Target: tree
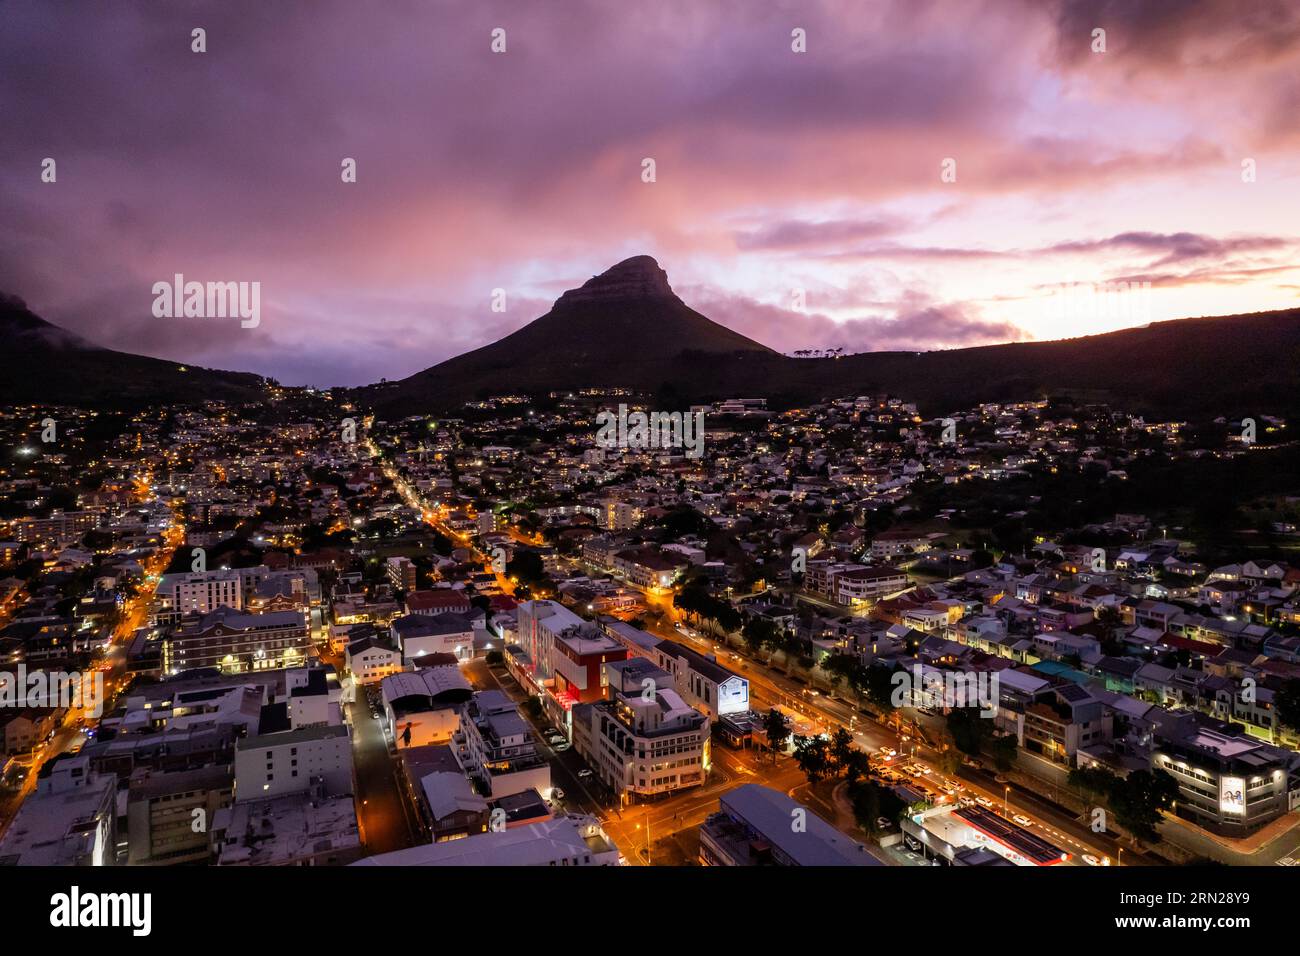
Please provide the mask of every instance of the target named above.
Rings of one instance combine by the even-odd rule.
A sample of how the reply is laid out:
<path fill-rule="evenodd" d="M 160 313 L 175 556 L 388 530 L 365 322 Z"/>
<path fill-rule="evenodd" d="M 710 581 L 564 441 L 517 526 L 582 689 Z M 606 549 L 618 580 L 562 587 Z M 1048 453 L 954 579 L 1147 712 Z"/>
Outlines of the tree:
<path fill-rule="evenodd" d="M 873 780 L 865 779 L 858 783 L 851 784 L 849 792 L 855 818 L 861 827 L 870 832 L 875 832 L 878 828 L 876 822 L 879 819 L 895 820 L 906 808 L 904 801 L 895 794 L 893 790 Z"/>
<path fill-rule="evenodd" d="M 516 577 L 521 581 L 528 583 L 539 582 L 546 577 L 543 561 L 540 555 L 534 551 L 518 550 L 506 566 L 506 572 L 508 576 Z"/>
<path fill-rule="evenodd" d="M 893 702 L 894 684 L 892 678 L 892 672 L 888 667 L 866 667 L 865 680 L 865 693 L 870 702 L 885 713 L 891 713 L 895 708 Z"/>
<path fill-rule="evenodd" d="M 785 744 L 791 735 L 790 729 L 783 714 L 772 707 L 765 718 L 764 729 L 769 745 L 775 755 L 784 749 Z"/>
<path fill-rule="evenodd" d="M 772 645 L 776 639 L 776 629 L 774 623 L 768 618 L 757 615 L 752 615 L 744 623 L 741 630 L 741 636 L 754 653 Z"/>
<path fill-rule="evenodd" d="M 842 772 L 851 787 L 861 780 L 867 778 L 870 772 L 870 763 L 868 755 L 864 752 L 855 748 L 850 751 L 842 765 Z"/>
<path fill-rule="evenodd" d="M 1161 838 L 1155 828 L 1161 817 L 1161 811 L 1170 810 L 1178 796 L 1178 786 L 1173 777 L 1163 770 L 1138 770 L 1122 778 L 1103 768 L 1079 768 L 1070 772 L 1067 782 L 1085 794 L 1106 804 L 1114 814 L 1117 823 L 1132 835 L 1156 842 Z"/>
<path fill-rule="evenodd" d="M 951 709 L 946 718 L 947 729 L 952 738 L 957 749 L 972 757 L 978 757 L 981 752 L 981 745 L 991 732 L 988 722 L 982 719 L 977 708 L 963 708 Z"/>
<path fill-rule="evenodd" d="M 1116 775 L 1101 767 L 1083 767 L 1070 770 L 1066 782 L 1084 795 L 1097 800 L 1107 800 L 1117 781 Z"/>
<path fill-rule="evenodd" d="M 1000 771 L 1010 770 L 1015 764 L 1018 746 L 1017 738 L 1011 734 L 994 734 L 989 739 L 989 750 L 995 768 Z"/>
<path fill-rule="evenodd" d="M 824 779 L 833 775 L 834 765 L 828 740 L 820 736 L 808 737 L 800 735 L 794 735 L 794 757 L 797 764 L 811 783 L 817 783 Z"/>
<path fill-rule="evenodd" d="M 1159 835 L 1154 827 L 1161 820 L 1161 811 L 1171 809 L 1179 794 L 1177 782 L 1165 771 L 1157 769 L 1153 771 L 1143 770 L 1135 771 L 1121 781 L 1112 793 L 1110 802 L 1118 823 L 1134 835 L 1152 841 L 1159 841 Z"/>
<path fill-rule="evenodd" d="M 848 764 L 851 755 L 854 751 L 852 734 L 846 728 L 840 727 L 831 737 L 829 743 L 830 754 L 841 769 Z"/>
<path fill-rule="evenodd" d="M 1300 678 L 1291 678 L 1284 683 L 1281 689 L 1274 698 L 1274 704 L 1279 721 L 1284 725 L 1294 731 L 1300 732 Z"/>

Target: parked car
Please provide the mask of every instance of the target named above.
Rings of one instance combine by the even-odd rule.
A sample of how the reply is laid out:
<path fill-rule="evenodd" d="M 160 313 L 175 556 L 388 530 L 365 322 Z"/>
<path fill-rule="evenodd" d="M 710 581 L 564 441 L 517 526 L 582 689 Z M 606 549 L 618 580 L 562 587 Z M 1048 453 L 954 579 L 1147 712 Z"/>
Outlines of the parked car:
<path fill-rule="evenodd" d="M 891 829 L 893 824 L 888 818 L 880 817 L 875 821 L 877 829 L 882 830 L 887 830 Z"/>

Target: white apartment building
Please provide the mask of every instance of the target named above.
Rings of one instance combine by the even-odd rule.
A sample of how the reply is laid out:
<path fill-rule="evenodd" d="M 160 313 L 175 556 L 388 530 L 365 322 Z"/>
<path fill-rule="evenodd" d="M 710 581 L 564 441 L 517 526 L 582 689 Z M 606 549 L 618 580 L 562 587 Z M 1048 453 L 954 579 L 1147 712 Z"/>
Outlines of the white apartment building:
<path fill-rule="evenodd" d="M 641 521 L 643 517 L 643 511 L 640 506 L 614 499 L 607 499 L 600 502 L 600 510 L 597 517 L 598 524 L 602 529 L 615 531 L 628 530 L 635 528 Z"/>
<path fill-rule="evenodd" d="M 476 693 L 461 712 L 458 731 L 452 736 L 452 750 L 463 772 L 477 781 L 482 791 L 495 799 L 534 789 L 548 797 L 551 790 L 550 765 L 539 755 L 533 734 L 514 703 L 501 691 L 490 690 Z"/>
<path fill-rule="evenodd" d="M 187 613 L 209 614 L 219 606 L 239 610 L 250 609 L 250 602 L 262 606 L 268 602 L 253 600 L 264 583 L 275 581 L 283 586 L 268 588 L 280 592 L 301 608 L 310 604 L 308 572 L 301 570 L 276 572 L 263 565 L 251 568 L 210 570 L 201 572 L 183 572 L 163 575 L 158 586 L 152 611 L 154 625 L 174 623 Z"/>
<path fill-rule="evenodd" d="M 340 796 L 353 791 L 351 742 L 346 725 L 325 725 L 248 737 L 237 742 L 235 757 L 235 800 L 242 801 L 273 798 L 293 793 L 309 792 L 318 789 L 325 796 Z"/>
<path fill-rule="evenodd" d="M 655 663 L 673 677 L 675 688 L 687 702 L 716 720 L 725 715 L 747 713 L 750 708 L 749 681 L 722 666 L 713 659 L 671 640 L 662 640 L 655 649 Z"/>
<path fill-rule="evenodd" d="M 884 567 L 858 567 L 843 570 L 832 575 L 833 597 L 839 604 L 850 605 L 881 597 L 905 589 L 909 581 L 904 572 Z"/>
<path fill-rule="evenodd" d="M 160 612 L 170 612 L 178 616 L 185 613 L 207 614 L 222 606 L 242 611 L 244 604 L 244 588 L 241 569 L 227 569 L 202 572 L 169 574 L 163 575 L 157 591 Z"/>
<path fill-rule="evenodd" d="M 673 677 L 641 657 L 606 665 L 613 699 L 574 707 L 572 714 L 574 745 L 602 781 L 613 789 L 624 803 L 703 784 L 711 763 L 709 717 L 689 705 L 673 687 Z"/>
<path fill-rule="evenodd" d="M 928 535 L 908 532 L 884 532 L 874 537 L 869 550 L 873 558 L 889 559 L 930 550 L 930 539 Z"/>

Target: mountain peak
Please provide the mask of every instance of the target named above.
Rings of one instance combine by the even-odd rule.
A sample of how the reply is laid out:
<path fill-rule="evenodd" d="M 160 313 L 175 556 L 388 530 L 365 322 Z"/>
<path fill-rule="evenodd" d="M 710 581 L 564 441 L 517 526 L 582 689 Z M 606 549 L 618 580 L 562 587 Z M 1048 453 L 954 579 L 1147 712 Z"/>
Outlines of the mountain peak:
<path fill-rule="evenodd" d="M 604 272 L 591 278 L 579 288 L 566 291 L 557 302 L 566 304 L 624 299 L 656 299 L 677 300 L 676 296 L 671 287 L 666 273 L 651 255 L 638 255 L 626 259 L 612 266 Z"/>

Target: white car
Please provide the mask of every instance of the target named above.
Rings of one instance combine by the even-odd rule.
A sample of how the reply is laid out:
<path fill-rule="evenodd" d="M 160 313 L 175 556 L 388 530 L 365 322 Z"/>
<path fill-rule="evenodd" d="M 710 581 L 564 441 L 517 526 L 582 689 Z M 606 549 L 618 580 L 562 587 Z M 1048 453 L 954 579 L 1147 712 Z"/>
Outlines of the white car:
<path fill-rule="evenodd" d="M 974 800 L 978 805 L 984 808 L 990 808 L 994 805 L 991 800 L 983 796 L 979 796 Z"/>
<path fill-rule="evenodd" d="M 571 744 L 564 742 L 553 746 L 553 750 L 558 753 L 559 752 L 564 752 L 571 748 Z"/>
<path fill-rule="evenodd" d="M 583 779 L 589 778 L 593 776 L 593 771 L 589 769 L 585 768 L 578 771 L 577 774 L 578 778 Z"/>
<path fill-rule="evenodd" d="M 1094 866 L 1100 866 L 1100 861 L 1096 856 L 1089 854 L 1084 854 L 1080 857 L 1087 865 Z"/>
<path fill-rule="evenodd" d="M 564 799 L 565 795 L 564 791 L 557 787 L 552 789 L 551 796 L 553 801 L 559 801 Z"/>
<path fill-rule="evenodd" d="M 967 807 L 975 806 L 975 800 L 967 796 L 964 795 L 959 797 L 960 806 Z"/>
<path fill-rule="evenodd" d="M 1017 814 L 1012 817 L 1014 823 L 1022 827 L 1029 827 L 1033 825 L 1033 821 L 1026 816 Z"/>

